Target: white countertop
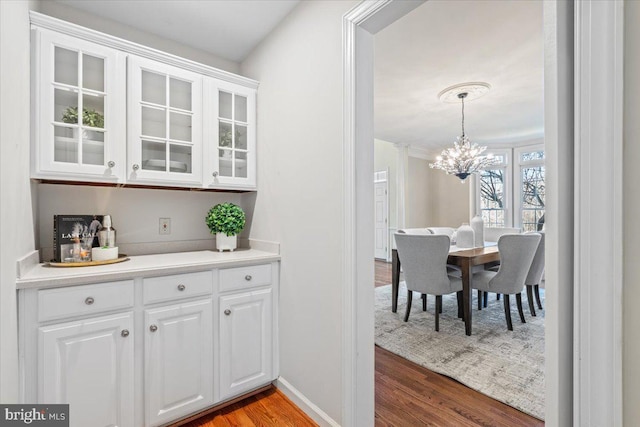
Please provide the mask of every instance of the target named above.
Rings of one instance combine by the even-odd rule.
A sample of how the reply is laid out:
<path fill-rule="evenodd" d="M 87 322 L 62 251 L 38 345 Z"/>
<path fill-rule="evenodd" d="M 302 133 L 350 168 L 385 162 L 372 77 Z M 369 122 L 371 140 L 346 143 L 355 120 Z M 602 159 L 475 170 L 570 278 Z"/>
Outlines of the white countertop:
<path fill-rule="evenodd" d="M 173 253 L 133 256 L 128 260 L 119 263 L 95 266 L 71 267 L 52 267 L 45 264 L 38 264 L 29 269 L 16 283 L 17 289 L 49 288 L 129 279 L 137 277 L 145 277 L 174 274 L 193 271 L 199 271 L 216 268 L 241 266 L 258 262 L 269 262 L 281 260 L 279 254 L 252 249 L 238 249 L 232 252 L 202 251 Z"/>

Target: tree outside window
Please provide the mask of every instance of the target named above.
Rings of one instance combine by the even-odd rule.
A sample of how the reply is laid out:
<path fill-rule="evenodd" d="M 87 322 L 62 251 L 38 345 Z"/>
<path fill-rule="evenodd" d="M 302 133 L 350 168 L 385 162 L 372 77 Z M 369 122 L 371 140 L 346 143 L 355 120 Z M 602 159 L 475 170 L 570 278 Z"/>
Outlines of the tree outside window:
<path fill-rule="evenodd" d="M 492 169 L 482 171 L 480 175 L 480 188 L 481 196 L 480 198 L 482 218 L 486 227 L 505 227 L 505 221 L 506 204 L 505 195 L 505 169 Z"/>

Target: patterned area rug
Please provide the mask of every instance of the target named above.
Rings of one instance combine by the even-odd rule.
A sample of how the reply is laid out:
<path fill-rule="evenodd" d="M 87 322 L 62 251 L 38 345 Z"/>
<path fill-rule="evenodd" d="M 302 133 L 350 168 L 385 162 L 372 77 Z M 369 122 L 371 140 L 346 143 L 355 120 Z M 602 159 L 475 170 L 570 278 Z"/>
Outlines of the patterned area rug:
<path fill-rule="evenodd" d="M 463 320 L 457 318 L 456 294 L 443 297 L 443 312 L 440 316 L 440 332 L 435 332 L 435 297 L 430 295 L 426 312 L 422 312 L 422 302 L 419 294 L 414 293 L 412 308 L 408 323 L 403 321 L 406 305 L 407 290 L 401 282 L 397 314 L 391 312 L 391 285 L 376 288 L 375 341 L 377 345 L 413 362 L 454 379 L 484 394 L 542 420 L 544 419 L 545 398 L 544 367 L 544 310 L 536 309 L 537 317 L 531 317 L 525 292 L 523 292 L 523 305 L 526 323 L 522 324 L 516 309 L 515 297 L 511 296 L 513 331 L 508 331 L 504 315 L 503 300 L 497 301 L 494 293 L 490 294 L 488 307 L 478 311 L 475 297 L 473 307 L 473 335 L 465 336 Z M 541 297 L 544 306 L 544 290 L 541 289 Z"/>

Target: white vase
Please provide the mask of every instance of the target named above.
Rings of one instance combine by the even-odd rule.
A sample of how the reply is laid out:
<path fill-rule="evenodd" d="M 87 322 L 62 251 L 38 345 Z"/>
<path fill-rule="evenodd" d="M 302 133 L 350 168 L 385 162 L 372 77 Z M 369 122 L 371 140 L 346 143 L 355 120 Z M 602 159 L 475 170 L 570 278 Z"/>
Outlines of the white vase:
<path fill-rule="evenodd" d="M 471 219 L 470 225 L 474 232 L 474 247 L 484 247 L 484 222 L 481 216 L 477 215 Z"/>
<path fill-rule="evenodd" d="M 221 233 L 216 233 L 216 249 L 220 252 L 227 250 L 234 251 L 237 247 L 237 235 L 229 236 L 225 235 L 227 234 Z"/>
<path fill-rule="evenodd" d="M 456 235 L 456 245 L 460 248 L 474 248 L 474 230 L 467 223 L 463 223 L 461 227 L 458 228 Z"/>

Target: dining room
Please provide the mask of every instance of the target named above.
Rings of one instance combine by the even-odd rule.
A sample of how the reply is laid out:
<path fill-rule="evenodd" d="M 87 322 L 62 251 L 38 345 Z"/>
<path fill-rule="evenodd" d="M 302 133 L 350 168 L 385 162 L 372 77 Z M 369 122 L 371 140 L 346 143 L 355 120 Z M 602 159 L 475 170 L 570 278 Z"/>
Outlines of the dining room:
<path fill-rule="evenodd" d="M 427 2 L 375 35 L 375 128 L 374 155 L 376 276 L 375 313 L 376 371 L 376 403 L 376 419 L 390 421 L 388 390 L 381 385 L 392 380 L 385 372 L 409 370 L 424 380 L 395 385 L 394 394 L 404 390 L 411 402 L 413 422 L 435 414 L 430 406 L 446 407 L 452 418 L 440 425 L 463 423 L 497 425 L 509 419 L 508 425 L 543 425 L 545 409 L 544 352 L 545 291 L 544 272 L 545 157 L 543 111 L 543 64 L 542 5 L 537 2 Z M 484 406 L 477 407 L 460 397 L 474 395 L 469 400 Z M 447 384 L 433 382 L 439 373 Z M 417 387 L 425 387 L 424 393 L 411 393 Z M 447 398 L 449 387 L 458 390 Z"/>

